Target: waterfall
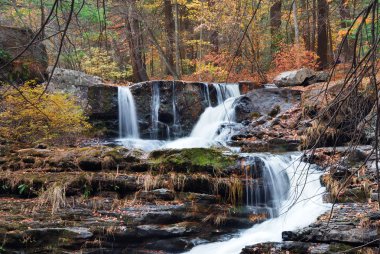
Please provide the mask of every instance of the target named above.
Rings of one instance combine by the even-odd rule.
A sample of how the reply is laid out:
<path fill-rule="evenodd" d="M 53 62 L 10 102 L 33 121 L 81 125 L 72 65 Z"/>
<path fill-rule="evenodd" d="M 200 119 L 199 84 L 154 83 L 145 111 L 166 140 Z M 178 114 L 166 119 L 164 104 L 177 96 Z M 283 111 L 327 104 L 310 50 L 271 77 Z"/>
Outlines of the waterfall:
<path fill-rule="evenodd" d="M 225 100 L 229 98 L 234 97 L 240 96 L 240 94 L 239 85 L 235 84 L 213 84 L 214 88 L 215 87 L 217 95 L 217 99 L 218 105 L 222 104 Z"/>
<path fill-rule="evenodd" d="M 216 142 L 224 142 L 227 135 L 218 135 L 218 132 L 222 124 L 227 122 L 232 123 L 235 119 L 235 111 L 234 104 L 236 97 L 240 96 L 239 84 L 212 84 L 216 88 L 219 105 L 215 107 L 209 106 L 202 114 L 193 129 L 189 137 L 178 139 L 165 145 L 164 148 L 180 148 L 203 147 L 208 147 L 212 145 Z M 219 104 L 219 99 L 222 100 Z"/>
<path fill-rule="evenodd" d="M 118 87 L 118 96 L 119 118 L 119 134 L 120 138 L 139 138 L 139 133 L 137 117 L 135 102 L 131 92 L 130 91 L 129 87 Z"/>
<path fill-rule="evenodd" d="M 268 185 L 266 194 L 271 195 L 260 199 L 265 199 L 269 208 L 274 212 L 272 218 L 254 226 L 247 230 L 243 231 L 237 236 L 227 241 L 211 243 L 197 246 L 188 253 L 195 254 L 209 253 L 232 254 L 239 254 L 244 246 L 267 242 L 282 242 L 282 231 L 289 231 L 304 227 L 312 223 L 322 214 L 328 210 L 331 206 L 323 203 L 322 195 L 326 189 L 321 186 L 319 179 L 322 174 L 313 166 L 309 164 L 301 162 L 299 155 L 276 155 L 263 154 L 257 155 L 264 165 L 263 177 L 265 182 L 269 179 L 270 184 Z M 260 202 L 252 204 L 259 205 Z"/>
<path fill-rule="evenodd" d="M 235 122 L 235 110 L 233 106 L 236 97 L 240 96 L 240 92 L 238 84 L 213 84 L 217 92 L 217 96 L 218 106 L 214 107 L 210 106 L 205 111 L 200 117 L 197 123 L 194 127 L 191 133 L 190 137 L 202 138 L 209 139 L 213 139 L 217 136 L 217 132 L 221 124 L 225 122 Z"/>
<path fill-rule="evenodd" d="M 157 139 L 158 137 L 159 110 L 160 106 L 160 90 L 159 83 L 155 82 L 154 82 L 152 86 L 152 94 L 151 113 L 152 128 L 151 137 L 153 139 Z"/>
<path fill-rule="evenodd" d="M 274 157 L 270 160 L 268 160 L 268 156 L 262 155 L 249 155 L 245 157 L 243 165 L 245 175 L 246 199 L 246 205 L 257 211 L 266 213 L 271 218 L 278 216 L 281 202 L 286 199 L 289 188 L 289 179 L 286 173 L 283 169 L 283 165 L 289 162 L 284 162 L 284 159 L 279 159 L 279 157 Z"/>
<path fill-rule="evenodd" d="M 208 83 L 203 83 L 203 94 L 208 105 L 208 107 L 211 107 L 211 105 L 210 92 Z"/>
<path fill-rule="evenodd" d="M 172 101 L 173 119 L 173 123 L 172 130 L 174 138 L 176 138 L 180 136 L 181 134 L 181 126 L 180 121 L 178 115 L 176 104 L 176 93 L 175 88 L 176 90 L 175 81 L 173 81 L 172 88 Z"/>

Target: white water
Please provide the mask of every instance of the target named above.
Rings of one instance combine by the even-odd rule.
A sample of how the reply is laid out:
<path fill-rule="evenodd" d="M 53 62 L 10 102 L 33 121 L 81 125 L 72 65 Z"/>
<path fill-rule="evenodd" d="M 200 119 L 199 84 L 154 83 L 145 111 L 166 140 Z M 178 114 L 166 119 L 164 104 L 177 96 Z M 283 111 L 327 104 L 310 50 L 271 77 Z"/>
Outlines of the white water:
<path fill-rule="evenodd" d="M 159 84 L 155 82 L 152 85 L 152 95 L 151 112 L 152 130 L 151 135 L 153 139 L 157 139 L 158 131 L 158 118 L 160 103 L 160 97 Z"/>
<path fill-rule="evenodd" d="M 216 145 L 224 144 L 232 133 L 230 128 L 225 128 L 219 133 L 220 127 L 224 124 L 230 124 L 235 122 L 235 112 L 233 104 L 236 98 L 240 96 L 239 85 L 235 84 L 213 84 L 216 90 L 216 96 L 219 104 L 215 107 L 211 106 L 209 86 L 205 85 L 206 94 L 209 106 L 202 114 L 193 129 L 189 137 L 181 138 L 171 141 L 157 141 L 159 120 L 158 118 L 160 103 L 160 98 L 159 83 L 154 83 L 152 87 L 151 119 L 152 123 L 151 140 L 143 140 L 138 138 L 138 136 L 128 135 L 121 135 L 119 141 L 126 147 L 142 149 L 146 151 L 150 151 L 158 149 L 166 149 L 175 148 L 180 149 L 184 148 L 205 147 Z M 133 100 L 128 99 L 129 104 L 121 104 L 125 99 L 126 93 L 119 93 L 119 112 L 131 115 L 132 117 L 122 116 L 127 120 L 122 123 L 130 125 L 137 125 L 136 109 Z M 179 120 L 177 113 L 176 105 L 175 88 L 173 82 L 173 93 L 172 104 L 174 120 L 172 128 L 174 137 L 181 131 Z M 171 131 L 169 126 L 167 126 L 167 136 L 170 137 Z"/>
<path fill-rule="evenodd" d="M 246 204 L 257 211 L 264 211 L 269 215 L 270 219 L 247 230 L 243 231 L 236 237 L 224 242 L 218 242 L 201 245 L 194 248 L 189 252 L 197 254 L 210 253 L 227 254 L 240 253 L 245 246 L 263 242 L 282 242 L 282 232 L 294 230 L 304 227 L 312 223 L 323 213 L 331 207 L 323 202 L 321 195 L 324 191 L 319 182 L 320 174 L 310 165 L 299 161 L 300 156 L 257 154 L 247 156 L 245 171 L 246 175 Z M 208 101 L 209 106 L 201 116 L 192 131 L 190 136 L 186 138 L 181 138 L 174 141 L 142 140 L 138 138 L 138 128 L 136 137 L 135 131 L 131 131 L 132 134 L 122 134 L 130 138 L 121 140 L 125 146 L 132 147 L 148 151 L 165 148 L 176 148 L 209 147 L 219 143 L 223 144 L 231 134 L 229 128 L 224 128 L 220 132 L 220 126 L 233 123 L 235 119 L 234 101 L 240 94 L 238 85 L 228 85 L 214 84 L 217 94 L 218 106 L 211 107 L 209 89 L 207 85 L 205 95 Z M 128 129 L 124 125 L 133 130 L 137 128 L 137 117 L 133 98 L 129 90 L 119 89 L 119 102 L 121 125 L 120 129 Z M 152 111 L 153 137 L 157 137 L 157 133 L 153 133 L 158 126 L 158 115 L 160 100 L 158 85 L 153 85 L 152 103 L 151 107 Z M 259 188 L 254 174 L 257 161 L 257 156 L 265 168 L 262 177 L 264 187 Z M 176 112 L 174 84 L 173 86 L 173 111 L 174 119 L 178 119 Z M 130 122 L 125 122 L 127 118 L 128 113 Z M 179 120 L 174 120 L 174 125 Z"/>
<path fill-rule="evenodd" d="M 164 148 L 178 148 L 209 147 L 217 143 L 224 143 L 227 137 L 226 133 L 217 134 L 221 125 L 225 123 L 231 123 L 235 122 L 235 110 L 233 106 L 236 99 L 240 94 L 239 85 L 235 84 L 212 84 L 216 88 L 217 94 L 218 106 L 214 107 L 210 106 L 203 112 L 193 129 L 189 137 L 179 139 L 164 145 Z M 205 94 L 209 97 L 209 92 Z"/>
<path fill-rule="evenodd" d="M 129 87 L 118 87 L 118 92 L 119 114 L 119 134 L 120 138 L 130 138 L 139 139 L 139 133 L 137 117 L 135 104 L 134 99 L 130 91 Z"/>
<path fill-rule="evenodd" d="M 263 158 L 267 167 L 271 167 L 277 174 L 284 170 L 287 174 L 290 180 L 290 188 L 288 196 L 285 200 L 278 202 L 279 208 L 279 216 L 268 220 L 249 229 L 241 232 L 238 236 L 227 241 L 211 243 L 197 246 L 187 253 L 196 254 L 214 253 L 223 254 L 238 254 L 246 246 L 266 242 L 282 242 L 282 232 L 295 230 L 299 228 L 305 227 L 314 222 L 318 217 L 329 209 L 330 205 L 323 203 L 322 196 L 325 189 L 321 187 L 319 180 L 321 173 L 315 170 L 313 166 L 299 161 L 300 156 L 291 156 L 290 160 L 284 155 L 264 155 Z M 276 184 L 281 184 L 275 180 Z"/>

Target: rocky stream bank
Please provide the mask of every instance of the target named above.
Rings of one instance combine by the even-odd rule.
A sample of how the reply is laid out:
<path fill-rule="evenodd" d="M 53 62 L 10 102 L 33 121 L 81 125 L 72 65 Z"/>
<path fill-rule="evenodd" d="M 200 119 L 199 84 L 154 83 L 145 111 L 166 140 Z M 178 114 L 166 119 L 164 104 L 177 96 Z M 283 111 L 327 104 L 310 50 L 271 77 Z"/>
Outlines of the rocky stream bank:
<path fill-rule="evenodd" d="M 0 253 L 180 253 L 202 243 L 225 240 L 238 234 L 239 230 L 249 228 L 268 219 L 267 213 L 257 209 L 251 209 L 244 204 L 247 199 L 247 172 L 256 186 L 255 191 L 259 196 L 265 192 L 268 183 L 263 178 L 264 163 L 259 157 L 252 157 L 247 171 L 247 161 L 243 153 L 235 153 L 223 148 L 198 148 L 159 150 L 150 152 L 114 145 L 84 145 L 80 147 L 58 147 L 42 145 L 33 148 L 23 147 L 1 140 L 0 148 Z M 320 180 L 330 193 L 325 195 L 326 202 L 337 201 L 333 213 L 326 213 L 313 224 L 306 228 L 282 233 L 283 243 L 264 243 L 244 248 L 241 253 L 323 253 L 348 252 L 357 253 L 357 246 L 368 244 L 361 251 L 377 251 L 378 227 L 379 214 L 376 209 L 377 188 L 374 169 L 376 163 L 370 146 L 352 149 L 348 152 L 344 149 L 320 148 L 304 157 L 305 161 L 318 165 L 324 173 Z M 323 75 L 300 69 L 301 74 L 291 72 L 275 82 L 282 88 L 246 87 L 241 83 L 239 89 L 246 92 L 235 100 L 236 122 L 233 127 L 235 132 L 228 144 L 245 153 L 282 153 L 307 149 L 319 130 L 311 119 L 325 108 L 325 101 L 317 95 L 324 93 L 323 83 L 311 84 L 323 80 Z M 188 135 L 202 113 L 209 105 L 215 106 L 218 100 L 215 86 L 199 83 L 155 81 L 131 85 L 130 89 L 136 100 L 142 137 L 148 137 L 152 127 L 151 109 L 153 88 L 158 85 L 160 94 L 158 116 L 161 139 L 165 139 L 165 126 L 174 124 L 175 113 L 181 117 L 182 135 Z M 103 129 L 106 137 L 116 137 L 118 121 L 117 88 L 81 73 L 59 70 L 52 80 L 51 91 L 64 91 L 78 96 L 95 127 Z M 335 140 L 328 132 L 318 146 L 345 145 L 356 125 L 343 129 L 341 124 L 334 127 L 334 133 L 344 134 L 342 139 Z M 327 90 L 333 98 L 342 83 L 336 82 Z M 361 95 L 361 102 L 370 104 L 372 97 Z M 366 107 L 365 113 L 360 116 L 363 120 L 372 107 Z M 342 183 L 348 181 L 350 185 L 342 187 Z M 371 139 L 363 137 L 363 144 Z M 348 103 L 347 110 L 352 109 Z"/>

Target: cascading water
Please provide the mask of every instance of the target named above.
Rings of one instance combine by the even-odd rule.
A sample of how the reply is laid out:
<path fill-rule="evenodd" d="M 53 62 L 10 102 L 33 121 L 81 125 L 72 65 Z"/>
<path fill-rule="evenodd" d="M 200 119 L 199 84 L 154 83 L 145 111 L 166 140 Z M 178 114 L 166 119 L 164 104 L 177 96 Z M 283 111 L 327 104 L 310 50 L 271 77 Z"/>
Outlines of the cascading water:
<path fill-rule="evenodd" d="M 276 160 L 274 159 L 269 162 L 267 157 L 262 155 L 247 155 L 245 158 L 243 167 L 245 176 L 245 187 L 246 205 L 255 211 L 265 213 L 271 218 L 278 216 L 281 202 L 286 199 L 289 188 L 289 180 L 288 176 L 284 170 L 282 170 L 284 164 L 282 160 Z"/>
<path fill-rule="evenodd" d="M 151 112 L 152 130 L 151 134 L 151 138 L 155 140 L 158 138 L 158 130 L 159 116 L 160 100 L 160 96 L 159 83 L 154 82 L 152 86 L 152 95 Z"/>
<path fill-rule="evenodd" d="M 240 253 L 243 247 L 257 243 L 272 241 L 278 242 L 282 240 L 281 232 L 295 229 L 306 226 L 316 220 L 318 216 L 329 209 L 329 205 L 323 204 L 322 195 L 324 191 L 319 182 L 320 173 L 311 165 L 300 161 L 300 155 L 241 154 L 245 159 L 243 170 L 245 174 L 245 205 L 254 213 L 260 214 L 265 213 L 270 219 L 247 230 L 241 232 L 239 236 L 224 242 L 211 243 L 198 246 L 192 249 L 189 253 Z M 120 137 L 131 137 L 136 139 L 128 139 L 127 146 L 139 148 L 145 150 L 151 150 L 163 148 L 175 148 L 208 147 L 213 145 L 217 142 L 224 142 L 229 136 L 219 131 L 226 122 L 233 123 L 235 118 L 234 101 L 240 94 L 238 85 L 222 84 L 213 84 L 216 90 L 216 95 L 218 103 L 217 107 L 212 107 L 208 85 L 205 86 L 205 97 L 209 106 L 202 115 L 194 127 L 189 137 L 169 142 L 138 139 L 138 130 L 136 110 L 132 95 L 128 88 L 119 88 Z M 152 102 L 151 107 L 152 115 L 152 138 L 157 138 L 159 121 L 158 116 L 160 104 L 159 84 L 155 83 L 152 88 Z M 173 82 L 173 126 L 179 123 L 176 106 L 175 87 Z M 171 129 L 167 125 L 168 137 Z"/>
<path fill-rule="evenodd" d="M 258 197 L 252 197 L 252 201 L 247 200 L 248 205 L 262 206 L 274 217 L 249 229 L 241 232 L 238 236 L 227 241 L 211 243 L 197 246 L 188 253 L 199 254 L 208 253 L 229 254 L 240 253 L 245 246 L 265 242 L 282 242 L 282 231 L 289 231 L 304 227 L 312 223 L 322 214 L 328 210 L 330 206 L 323 203 L 322 193 L 326 190 L 321 185 L 319 180 L 321 173 L 317 171 L 315 167 L 309 164 L 301 162 L 299 155 L 280 155 L 258 154 L 259 159 L 264 163 L 263 181 L 269 181 L 266 194 L 270 196 Z M 259 204 L 265 199 L 266 204 Z"/>
<path fill-rule="evenodd" d="M 214 107 L 210 106 L 203 113 L 194 127 L 189 137 L 176 140 L 165 145 L 164 148 L 181 148 L 202 147 L 206 147 L 210 146 L 216 142 L 224 142 L 226 138 L 226 135 L 218 135 L 218 130 L 220 129 L 221 125 L 227 122 L 234 122 L 235 118 L 235 112 L 234 103 L 236 99 L 240 95 L 239 84 L 213 84 L 217 92 L 218 106 Z"/>
<path fill-rule="evenodd" d="M 173 124 L 172 129 L 173 135 L 176 139 L 177 138 L 181 135 L 181 126 L 177 110 L 176 103 L 176 90 L 175 81 L 173 81 L 172 88 L 172 101 L 173 119 Z"/>
<path fill-rule="evenodd" d="M 203 83 L 203 94 L 208 105 L 208 107 L 211 107 L 211 105 L 210 92 L 208 83 Z"/>
<path fill-rule="evenodd" d="M 139 133 L 137 117 L 136 109 L 134 99 L 130 90 L 129 87 L 118 87 L 118 95 L 119 117 L 119 134 L 120 138 L 132 138 L 139 139 Z"/>

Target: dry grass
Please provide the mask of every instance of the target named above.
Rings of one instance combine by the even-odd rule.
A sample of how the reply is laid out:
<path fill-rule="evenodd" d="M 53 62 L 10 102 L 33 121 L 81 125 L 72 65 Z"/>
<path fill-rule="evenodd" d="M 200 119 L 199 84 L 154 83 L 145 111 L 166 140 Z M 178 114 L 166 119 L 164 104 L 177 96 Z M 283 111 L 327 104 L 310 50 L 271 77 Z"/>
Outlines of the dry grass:
<path fill-rule="evenodd" d="M 39 202 L 38 206 L 40 207 L 44 205 L 50 205 L 51 207 L 51 213 L 52 215 L 56 213 L 60 208 L 62 208 L 66 207 L 66 188 L 68 184 L 69 183 L 64 183 L 64 184 L 57 182 L 55 182 L 45 191 L 39 196 Z"/>

